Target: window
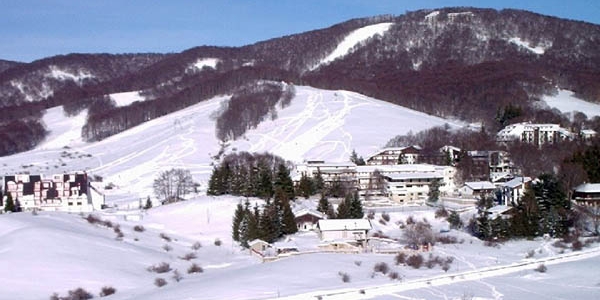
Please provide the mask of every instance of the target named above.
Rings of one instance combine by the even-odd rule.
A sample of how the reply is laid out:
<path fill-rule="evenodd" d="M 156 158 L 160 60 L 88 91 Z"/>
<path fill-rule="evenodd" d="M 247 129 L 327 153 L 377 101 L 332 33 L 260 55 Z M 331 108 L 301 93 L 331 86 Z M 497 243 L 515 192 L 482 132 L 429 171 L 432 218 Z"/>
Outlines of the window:
<path fill-rule="evenodd" d="M 82 205 L 82 202 L 77 202 L 77 205 L 80 206 Z"/>
<path fill-rule="evenodd" d="M 68 205 L 71 206 L 73 205 L 73 202 L 68 202 Z"/>

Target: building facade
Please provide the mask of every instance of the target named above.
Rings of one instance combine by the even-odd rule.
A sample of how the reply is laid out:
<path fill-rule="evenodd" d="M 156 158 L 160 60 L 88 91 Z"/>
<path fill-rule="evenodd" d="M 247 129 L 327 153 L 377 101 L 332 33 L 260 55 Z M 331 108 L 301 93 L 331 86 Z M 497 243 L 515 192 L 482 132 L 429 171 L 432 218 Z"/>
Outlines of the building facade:
<path fill-rule="evenodd" d="M 21 174 L 4 176 L 4 189 L 6 193 L 10 193 L 13 200 L 17 203 L 21 210 L 33 210 L 37 209 L 51 211 L 86 212 L 100 209 L 104 202 L 104 196 L 91 187 L 86 173 L 82 172 L 80 173 L 64 174 L 57 174 L 48 176 L 40 175 Z"/>
<path fill-rule="evenodd" d="M 535 124 L 524 122 L 525 123 L 520 123 L 509 125 L 504 128 L 497 133 L 497 138 L 498 142 L 505 143 L 515 141 L 519 141 L 532 144 L 539 146 L 546 144 L 557 143 L 561 141 L 574 138 L 573 137 L 572 133 L 558 124 Z"/>

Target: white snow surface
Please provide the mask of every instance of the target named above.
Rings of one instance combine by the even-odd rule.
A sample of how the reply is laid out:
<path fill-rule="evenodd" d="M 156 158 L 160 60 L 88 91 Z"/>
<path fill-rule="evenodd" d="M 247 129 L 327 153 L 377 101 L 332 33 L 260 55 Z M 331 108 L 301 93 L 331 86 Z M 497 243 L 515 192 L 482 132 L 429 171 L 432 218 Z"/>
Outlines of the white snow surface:
<path fill-rule="evenodd" d="M 548 47 L 543 46 L 539 45 L 536 47 L 532 47 L 529 42 L 525 41 L 518 37 L 514 37 L 509 39 L 509 42 L 514 44 L 520 47 L 522 47 L 536 54 L 540 55 L 544 54 L 546 49 L 550 47 Z"/>
<path fill-rule="evenodd" d="M 329 63 L 337 59 L 346 55 L 357 45 L 374 36 L 378 35 L 382 35 L 395 23 L 388 22 L 370 25 L 355 30 L 345 37 L 335 50 L 326 57 L 316 66 L 312 69 L 316 69 L 320 65 Z"/>
<path fill-rule="evenodd" d="M 145 97 L 141 95 L 139 91 L 134 91 L 130 92 L 126 92 L 110 94 L 109 97 L 115 102 L 117 106 L 127 106 L 137 101 L 141 102 L 146 100 L 146 98 Z"/>
<path fill-rule="evenodd" d="M 45 125 L 51 133 L 44 143 L 31 151 L 0 158 L 3 174 L 10 174 L 26 172 L 47 174 L 86 170 L 88 173 L 103 176 L 106 184 L 111 182 L 118 186 L 110 193 L 120 193 L 117 198 L 135 200 L 152 195 L 152 181 L 160 171 L 172 168 L 184 168 L 190 170 L 194 178 L 205 188 L 212 169 L 213 158 L 219 151 L 221 146 L 215 135 L 215 121 L 213 116 L 230 96 L 221 96 L 197 104 L 169 115 L 155 119 L 99 142 L 83 143 L 79 137 L 86 113 L 68 119 L 62 115 L 62 109 L 54 108 L 48 111 L 44 118 Z M 435 126 L 447 124 L 454 128 L 461 127 L 462 123 L 446 120 L 351 92 L 322 90 L 309 87 L 298 86 L 290 105 L 283 109 L 278 106 L 276 120 L 268 118 L 256 128 L 248 131 L 244 137 L 229 143 L 225 151 L 270 152 L 297 163 L 309 159 L 321 159 L 333 162 L 347 161 L 353 149 L 360 155 L 367 156 L 384 146 L 392 137 L 412 131 L 417 132 Z"/>
<path fill-rule="evenodd" d="M 4 282 L 0 287 L 0 295 L 10 295 L 10 299 L 46 299 L 55 292 L 63 296 L 70 290 L 81 287 L 97 296 L 102 286 L 112 286 L 118 291 L 109 299 L 148 300 L 177 299 L 272 299 L 282 297 L 286 299 L 459 299 L 465 294 L 471 294 L 474 299 L 543 299 L 550 298 L 595 299 L 600 291 L 597 266 L 600 261 L 600 248 L 596 242 L 576 252 L 567 249 L 563 255 L 553 246 L 554 240 L 512 241 L 492 248 L 463 232 L 452 230 L 446 234 L 463 241 L 456 244 L 436 244 L 431 254 L 440 258 L 453 257 L 454 261 L 446 273 L 439 267 L 415 269 L 394 263 L 395 255 L 366 253 L 354 254 L 314 253 L 320 242 L 315 232 L 297 233 L 274 245 L 295 246 L 304 253 L 265 263 L 233 243 L 230 238 L 231 219 L 237 203 L 242 199 L 231 196 L 212 197 L 201 196 L 187 201 L 153 208 L 147 211 L 106 211 L 94 213 L 99 217 L 119 226 L 124 235 L 123 240 L 117 240 L 113 229 L 90 223 L 77 214 L 41 212 L 36 216 L 26 213 L 0 215 L 0 275 Z M 383 215 L 376 212 L 373 222 L 374 229 L 395 239 L 402 238 L 403 232 L 396 224 L 411 216 L 416 220 L 427 219 L 435 232 L 448 226 L 447 222 L 434 218 L 434 210 L 423 208 L 419 210 L 388 210 L 389 222 L 379 222 Z M 173 272 L 158 274 L 145 270 L 150 266 L 166 262 L 182 274 L 183 279 L 177 283 L 172 277 Z M 373 272 L 373 265 L 385 262 L 392 272 L 397 272 L 402 280 L 391 280 L 385 275 Z M 187 269 L 193 262 L 205 269 L 203 273 L 187 274 Z M 154 278 L 165 278 L 169 284 L 161 288 L 154 286 Z M 541 263 L 549 267 L 545 274 L 532 271 Z M 125 215 L 138 215 L 141 221 L 126 221 Z M 340 278 L 339 272 L 348 274 L 351 281 L 344 283 Z M 197 256 L 189 261 L 180 258 L 193 251 Z M 198 241 L 203 246 L 195 252 L 190 246 Z M 160 233 L 172 238 L 170 242 L 160 238 Z M 250 198 L 250 206 L 262 201 Z M 133 230 L 136 225 L 145 228 L 142 232 Z M 223 241 L 221 247 L 214 244 L 216 239 Z M 378 248 L 385 248 L 384 244 L 373 244 Z M 165 252 L 164 245 L 169 245 L 171 249 Z M 529 250 L 535 254 L 527 259 Z"/>
<path fill-rule="evenodd" d="M 594 103 L 579 99 L 574 96 L 574 92 L 567 90 L 560 89 L 556 95 L 545 95 L 542 99 L 549 107 L 557 109 L 563 113 L 572 114 L 575 112 L 581 112 L 585 114 L 588 118 L 592 118 L 596 116 L 600 116 L 600 104 Z"/>
<path fill-rule="evenodd" d="M 60 80 L 71 80 L 80 83 L 82 80 L 87 79 L 94 78 L 94 77 L 91 73 L 81 70 L 79 70 L 75 73 L 68 72 L 64 70 L 61 70 L 59 67 L 55 66 L 50 66 L 50 73 L 46 76 L 51 77 Z"/>
<path fill-rule="evenodd" d="M 191 70 L 193 69 L 197 70 L 201 70 L 205 67 L 216 69 L 217 65 L 221 60 L 217 58 L 200 58 L 195 62 L 187 69 Z"/>

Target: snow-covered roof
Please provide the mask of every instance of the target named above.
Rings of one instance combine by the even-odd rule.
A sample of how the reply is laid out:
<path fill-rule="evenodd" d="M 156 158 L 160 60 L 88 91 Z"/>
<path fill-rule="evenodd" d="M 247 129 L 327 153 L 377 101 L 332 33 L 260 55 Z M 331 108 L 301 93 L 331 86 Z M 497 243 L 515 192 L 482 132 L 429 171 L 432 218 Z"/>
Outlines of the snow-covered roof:
<path fill-rule="evenodd" d="M 513 207 L 505 205 L 498 205 L 488 209 L 487 212 L 491 214 L 492 216 L 492 218 L 494 218 L 503 214 L 513 209 Z"/>
<path fill-rule="evenodd" d="M 582 129 L 581 132 L 583 135 L 595 135 L 597 134 L 595 130 L 591 129 Z"/>
<path fill-rule="evenodd" d="M 296 211 L 294 211 L 295 218 L 303 215 L 311 215 L 322 219 L 326 217 L 320 212 L 315 210 L 304 208 Z"/>
<path fill-rule="evenodd" d="M 476 182 L 466 182 L 463 184 L 473 190 L 484 190 L 495 189 L 495 185 L 488 181 L 480 181 Z"/>
<path fill-rule="evenodd" d="M 399 172 L 432 172 L 436 171 L 437 167 L 433 165 L 425 164 L 402 164 L 398 165 L 369 165 L 357 166 L 356 169 L 357 172 L 360 173 L 366 172 L 371 173 L 377 170 L 388 173 Z"/>
<path fill-rule="evenodd" d="M 586 183 L 579 185 L 575 190 L 576 192 L 589 193 L 600 193 L 600 183 Z"/>
<path fill-rule="evenodd" d="M 532 178 L 528 177 L 515 177 L 515 178 L 503 184 L 504 187 L 514 188 L 524 183 L 526 183 L 532 181 Z"/>
<path fill-rule="evenodd" d="M 261 244 L 271 245 L 269 243 L 263 240 L 259 239 L 255 239 L 253 240 L 248 242 L 248 245 Z"/>
<path fill-rule="evenodd" d="M 318 224 L 318 228 L 322 231 L 328 231 L 349 230 L 369 230 L 372 228 L 369 219 L 327 219 L 325 220 L 319 220 Z"/>
<path fill-rule="evenodd" d="M 444 176 L 437 172 L 405 172 L 401 173 L 394 173 L 385 175 L 385 177 L 387 177 L 391 179 L 392 180 L 415 179 L 436 178 L 444 178 L 442 177 Z"/>

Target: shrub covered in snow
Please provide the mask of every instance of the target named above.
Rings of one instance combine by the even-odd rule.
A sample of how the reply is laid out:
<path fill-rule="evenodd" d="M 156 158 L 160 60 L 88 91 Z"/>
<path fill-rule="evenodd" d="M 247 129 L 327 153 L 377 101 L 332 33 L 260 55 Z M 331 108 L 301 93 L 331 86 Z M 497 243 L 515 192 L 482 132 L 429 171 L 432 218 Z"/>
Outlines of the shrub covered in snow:
<path fill-rule="evenodd" d="M 160 264 L 151 266 L 147 269 L 148 271 L 158 273 L 164 273 L 168 272 L 172 270 L 169 264 L 170 263 L 162 262 Z"/>
<path fill-rule="evenodd" d="M 154 283 L 157 287 L 161 287 L 167 284 L 167 281 L 163 278 L 155 278 Z"/>
<path fill-rule="evenodd" d="M 101 290 L 101 291 L 99 295 L 101 296 L 99 297 L 103 297 L 111 295 L 116 293 L 116 289 L 114 287 L 110 286 L 104 286 Z"/>
<path fill-rule="evenodd" d="M 194 263 L 188 268 L 187 272 L 188 274 L 197 273 L 201 273 L 203 272 L 203 268 L 195 263 Z"/>

